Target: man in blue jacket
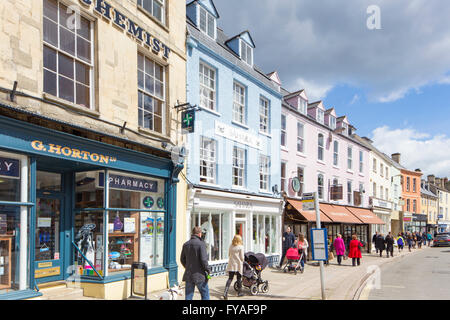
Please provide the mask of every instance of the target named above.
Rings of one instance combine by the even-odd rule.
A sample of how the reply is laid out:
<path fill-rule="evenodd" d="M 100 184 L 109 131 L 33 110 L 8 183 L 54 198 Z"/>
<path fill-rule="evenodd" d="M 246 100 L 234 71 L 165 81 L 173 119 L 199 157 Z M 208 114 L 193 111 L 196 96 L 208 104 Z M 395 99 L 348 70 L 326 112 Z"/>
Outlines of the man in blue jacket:
<path fill-rule="evenodd" d="M 278 268 L 281 268 L 288 249 L 294 247 L 295 243 L 295 237 L 293 233 L 291 232 L 291 228 L 287 226 L 286 231 L 283 235 L 282 241 L 282 256 Z"/>
<path fill-rule="evenodd" d="M 182 249 L 180 261 L 185 269 L 185 272 L 183 276 L 183 280 L 186 284 L 185 293 L 185 300 L 192 300 L 193 298 L 195 287 L 197 287 L 203 300 L 210 300 L 208 282 L 208 277 L 211 271 L 208 262 L 208 257 L 205 242 L 201 239 L 202 235 L 201 227 L 198 226 L 193 229 L 191 239 L 184 244 Z"/>

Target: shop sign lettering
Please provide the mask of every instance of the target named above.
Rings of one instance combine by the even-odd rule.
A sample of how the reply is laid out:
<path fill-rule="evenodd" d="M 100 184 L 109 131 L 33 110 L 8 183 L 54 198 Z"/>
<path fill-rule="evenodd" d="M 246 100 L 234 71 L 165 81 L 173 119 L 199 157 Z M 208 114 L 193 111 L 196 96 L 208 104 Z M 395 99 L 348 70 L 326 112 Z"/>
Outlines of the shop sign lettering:
<path fill-rule="evenodd" d="M 11 178 L 20 178 L 20 161 L 15 159 L 3 158 L 0 157 L 0 176 L 3 176 Z"/>
<path fill-rule="evenodd" d="M 94 162 L 95 163 L 99 163 L 108 164 L 112 162 L 116 162 L 117 160 L 116 158 L 96 153 L 90 153 L 92 152 L 77 149 L 66 146 L 57 145 L 53 144 L 45 144 L 41 141 L 36 140 L 31 143 L 31 147 L 35 150 L 58 155 L 73 159 L 85 160 Z"/>
<path fill-rule="evenodd" d="M 237 209 L 252 209 L 253 207 L 252 203 L 251 202 L 243 201 L 234 201 L 234 207 Z"/>
<path fill-rule="evenodd" d="M 165 59 L 169 59 L 170 48 L 138 25 L 131 19 L 110 4 L 104 0 L 79 0 L 82 5 L 89 6 L 94 5 L 94 13 L 98 14 L 110 21 L 111 21 L 118 27 L 138 41 L 145 47 L 151 49 L 154 53 L 158 54 L 162 52 Z"/>
<path fill-rule="evenodd" d="M 112 189 L 116 189 L 133 191 L 146 192 L 150 192 L 154 193 L 158 192 L 158 182 L 156 181 L 125 176 L 110 174 L 109 177 L 109 187 Z M 99 177 L 99 186 L 102 187 L 104 186 L 104 174 L 100 172 Z"/>

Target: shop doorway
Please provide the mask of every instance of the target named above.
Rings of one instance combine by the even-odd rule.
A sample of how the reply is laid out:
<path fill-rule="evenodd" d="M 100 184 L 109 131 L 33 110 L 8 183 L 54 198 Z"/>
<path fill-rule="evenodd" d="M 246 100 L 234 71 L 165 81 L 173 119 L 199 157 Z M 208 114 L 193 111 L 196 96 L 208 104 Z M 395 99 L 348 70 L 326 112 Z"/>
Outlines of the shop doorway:
<path fill-rule="evenodd" d="M 36 208 L 35 229 L 34 241 L 35 245 L 34 256 L 34 272 L 36 282 L 41 283 L 64 280 L 65 271 L 64 264 L 65 242 L 65 197 L 63 193 L 62 182 L 62 174 L 37 171 L 37 191 Z"/>
<path fill-rule="evenodd" d="M 241 236 L 244 246 L 244 251 L 247 251 L 248 246 L 248 242 L 246 225 L 246 221 L 244 220 L 236 220 L 235 223 L 235 234 Z"/>

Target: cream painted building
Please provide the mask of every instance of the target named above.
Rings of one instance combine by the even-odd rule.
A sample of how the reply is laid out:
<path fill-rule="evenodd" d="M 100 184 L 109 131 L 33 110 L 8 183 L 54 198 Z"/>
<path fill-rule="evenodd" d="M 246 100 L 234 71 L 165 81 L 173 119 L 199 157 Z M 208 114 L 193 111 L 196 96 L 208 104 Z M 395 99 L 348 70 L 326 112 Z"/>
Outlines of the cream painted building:
<path fill-rule="evenodd" d="M 427 231 L 431 231 L 433 233 L 437 229 L 437 225 L 439 208 L 438 204 L 439 198 L 438 199 L 437 189 L 435 186 L 431 186 L 426 180 L 422 180 L 421 187 L 421 200 L 422 204 L 421 206 L 422 210 L 422 214 L 427 215 Z"/>
<path fill-rule="evenodd" d="M 179 260 L 186 223 L 186 182 L 177 176 L 183 168 L 179 150 L 185 143 L 180 128 L 181 114 L 175 106 L 186 103 L 186 5 L 180 1 L 154 0 L 121 1 L 117 0 L 1 0 L 0 5 L 0 220 L 0 255 L 9 259 L 2 259 L 0 279 L 0 299 L 9 295 L 17 299 L 37 297 L 39 286 L 72 277 L 80 280 L 85 295 L 108 299 L 123 299 L 130 295 L 130 271 L 133 261 L 145 262 L 148 268 L 149 290 L 163 289 L 180 281 L 182 273 Z"/>

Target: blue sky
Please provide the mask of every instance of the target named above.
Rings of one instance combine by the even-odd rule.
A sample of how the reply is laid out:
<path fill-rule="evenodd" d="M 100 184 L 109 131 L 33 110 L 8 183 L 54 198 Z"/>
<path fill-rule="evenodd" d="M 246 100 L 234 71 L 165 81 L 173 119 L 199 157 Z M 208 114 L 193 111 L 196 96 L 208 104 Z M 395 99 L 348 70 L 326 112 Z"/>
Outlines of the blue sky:
<path fill-rule="evenodd" d="M 245 30 L 249 31 L 256 45 L 254 56 L 256 65 L 267 73 L 277 70 L 284 88 L 292 92 L 304 88 L 311 101 L 323 100 L 326 108 L 335 107 L 337 115 L 347 115 L 360 136 L 368 136 L 373 140 L 376 147 L 388 154 L 398 152 L 402 154 L 402 165 L 411 169 L 421 168 L 424 173 L 450 177 L 450 22 L 450 6 L 443 6 L 440 0 L 342 0 L 215 0 L 215 4 L 220 14 L 218 24 L 230 38 Z M 377 20 L 380 28 L 368 28 L 368 22 Z M 369 10 L 374 4 L 378 10 L 377 14 Z"/>

